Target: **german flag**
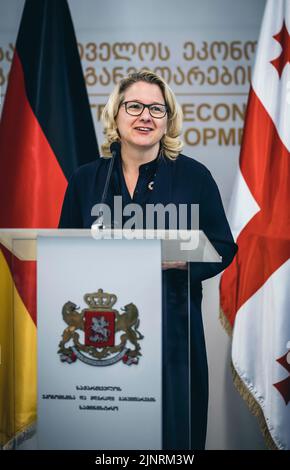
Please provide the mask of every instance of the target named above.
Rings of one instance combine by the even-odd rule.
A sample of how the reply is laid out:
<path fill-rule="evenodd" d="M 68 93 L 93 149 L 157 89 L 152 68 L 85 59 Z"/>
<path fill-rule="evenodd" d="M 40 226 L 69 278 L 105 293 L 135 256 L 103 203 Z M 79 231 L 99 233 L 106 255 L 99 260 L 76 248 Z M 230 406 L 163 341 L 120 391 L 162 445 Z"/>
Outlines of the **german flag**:
<path fill-rule="evenodd" d="M 98 148 L 74 31 L 69 9 L 66 0 L 26 0 L 18 34 L 0 126 L 0 242 L 2 228 L 57 228 L 62 204 L 68 180 L 75 168 L 99 157 Z M 19 260 L 0 243 L 0 346 L 0 447 L 12 447 L 19 436 L 24 435 L 36 418 L 36 262 Z"/>

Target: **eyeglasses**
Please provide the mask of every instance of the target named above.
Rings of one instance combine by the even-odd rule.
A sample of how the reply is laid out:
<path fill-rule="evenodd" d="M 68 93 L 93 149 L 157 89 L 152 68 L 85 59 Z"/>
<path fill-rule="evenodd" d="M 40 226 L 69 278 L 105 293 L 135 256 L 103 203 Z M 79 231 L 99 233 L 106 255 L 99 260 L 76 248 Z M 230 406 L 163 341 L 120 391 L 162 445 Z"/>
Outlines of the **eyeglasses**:
<path fill-rule="evenodd" d="M 148 108 L 150 114 L 153 118 L 157 118 L 158 119 L 162 118 L 166 115 L 167 111 L 167 109 L 166 105 L 161 104 L 157 103 L 149 104 L 145 104 L 135 101 L 128 101 L 121 104 L 125 106 L 126 111 L 129 115 L 134 116 L 140 116 L 143 112 L 145 108 Z"/>

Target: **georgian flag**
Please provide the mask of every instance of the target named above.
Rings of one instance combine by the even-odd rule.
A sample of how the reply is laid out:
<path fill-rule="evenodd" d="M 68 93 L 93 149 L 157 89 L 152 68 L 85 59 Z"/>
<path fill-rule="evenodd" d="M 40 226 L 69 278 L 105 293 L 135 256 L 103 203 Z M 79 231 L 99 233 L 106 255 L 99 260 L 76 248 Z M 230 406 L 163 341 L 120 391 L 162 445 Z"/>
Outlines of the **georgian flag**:
<path fill-rule="evenodd" d="M 239 250 L 233 262 L 225 271 L 221 280 L 221 310 L 227 323 L 233 328 L 232 359 L 235 382 L 241 394 L 248 402 L 251 409 L 258 417 L 269 448 L 290 449 L 290 239 L 290 0 L 267 0 L 258 46 L 255 67 L 249 97 L 240 158 L 240 170 L 231 203 L 229 220 L 239 246 Z"/>

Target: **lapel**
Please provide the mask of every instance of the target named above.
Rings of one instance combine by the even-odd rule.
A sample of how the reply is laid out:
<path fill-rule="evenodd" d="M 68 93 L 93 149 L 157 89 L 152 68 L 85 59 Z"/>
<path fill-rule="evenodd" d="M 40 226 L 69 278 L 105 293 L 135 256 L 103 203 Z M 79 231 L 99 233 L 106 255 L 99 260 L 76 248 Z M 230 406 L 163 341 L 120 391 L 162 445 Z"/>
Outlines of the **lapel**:
<path fill-rule="evenodd" d="M 158 164 L 156 175 L 154 181 L 154 186 L 152 191 L 146 203 L 155 204 L 160 203 L 166 205 L 172 201 L 172 197 L 173 191 L 172 192 L 173 184 L 173 166 L 174 162 L 171 161 L 166 157 L 161 156 L 160 160 Z"/>

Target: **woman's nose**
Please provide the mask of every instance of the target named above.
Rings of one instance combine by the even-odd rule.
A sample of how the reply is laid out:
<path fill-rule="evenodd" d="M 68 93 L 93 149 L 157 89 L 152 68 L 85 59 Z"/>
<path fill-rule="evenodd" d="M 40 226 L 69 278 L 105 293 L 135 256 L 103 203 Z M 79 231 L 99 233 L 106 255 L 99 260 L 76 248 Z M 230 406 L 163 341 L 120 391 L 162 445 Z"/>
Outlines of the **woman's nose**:
<path fill-rule="evenodd" d="M 148 108 L 144 108 L 144 109 L 140 117 L 141 120 L 145 120 L 147 121 L 152 119 Z"/>

